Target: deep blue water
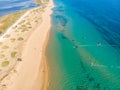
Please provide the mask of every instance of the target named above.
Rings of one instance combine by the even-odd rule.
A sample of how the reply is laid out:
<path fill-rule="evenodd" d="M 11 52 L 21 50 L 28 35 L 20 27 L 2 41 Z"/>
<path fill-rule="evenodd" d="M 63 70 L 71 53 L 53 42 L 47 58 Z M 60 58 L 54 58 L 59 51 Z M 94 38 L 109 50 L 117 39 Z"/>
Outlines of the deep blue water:
<path fill-rule="evenodd" d="M 54 0 L 56 6 L 53 10 L 54 12 L 52 16 L 53 20 L 53 26 L 52 28 L 49 42 L 47 52 L 48 61 L 51 73 L 50 78 L 49 90 L 120 90 L 120 1 L 118 0 Z"/>
<path fill-rule="evenodd" d="M 6 14 L 14 12 L 25 9 L 31 8 L 36 6 L 38 5 L 33 4 L 34 0 L 0 0 L 0 16 L 6 15 Z"/>
<path fill-rule="evenodd" d="M 74 12 L 78 14 L 82 17 L 86 18 L 89 21 L 96 26 L 97 30 L 102 33 L 103 37 L 111 44 L 119 45 L 120 43 L 120 37 L 119 39 L 120 31 L 120 1 L 118 0 L 91 0 L 93 1 L 89 0 L 68 0 L 70 1 L 66 0 L 63 0 L 59 2 L 62 2 L 64 4 L 64 8 L 68 10 L 64 10 L 65 12 L 67 11 L 73 13 L 71 12 L 75 13 Z M 109 41 L 107 38 L 105 37 L 109 37 Z M 58 2 L 60 1 L 58 0 L 57 0 Z M 59 7 L 60 9 L 60 6 Z"/>

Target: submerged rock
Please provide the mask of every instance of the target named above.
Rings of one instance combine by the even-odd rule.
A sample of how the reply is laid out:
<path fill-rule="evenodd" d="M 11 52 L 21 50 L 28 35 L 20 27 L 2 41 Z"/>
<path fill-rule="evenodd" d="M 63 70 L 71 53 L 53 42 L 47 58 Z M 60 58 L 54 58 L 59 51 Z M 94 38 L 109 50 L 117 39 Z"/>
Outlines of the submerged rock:
<path fill-rule="evenodd" d="M 60 15 L 56 15 L 56 18 L 59 24 L 63 25 L 61 26 L 66 26 L 67 22 L 68 22 L 66 18 L 65 17 Z"/>
<path fill-rule="evenodd" d="M 101 46 L 101 42 L 99 42 L 98 41 L 97 46 Z"/>

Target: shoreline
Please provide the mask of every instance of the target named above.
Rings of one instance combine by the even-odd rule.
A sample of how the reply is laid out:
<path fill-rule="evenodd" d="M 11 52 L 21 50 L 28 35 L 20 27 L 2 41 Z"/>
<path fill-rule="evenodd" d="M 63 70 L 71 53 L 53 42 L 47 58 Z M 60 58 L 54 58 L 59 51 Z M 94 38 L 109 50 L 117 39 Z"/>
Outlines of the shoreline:
<path fill-rule="evenodd" d="M 5 90 L 47 90 L 49 82 L 48 83 L 49 70 L 46 59 L 45 52 L 46 47 L 48 42 L 50 30 L 51 28 L 51 19 L 52 9 L 54 6 L 53 2 L 54 1 L 50 0 L 48 4 L 44 10 L 41 15 L 42 19 L 42 20 L 41 24 L 39 25 L 40 22 L 37 21 L 38 23 L 37 27 L 36 24 L 32 22 L 34 27 L 34 28 L 30 29 L 32 30 L 28 35 L 24 34 L 26 35 L 22 35 L 28 39 L 25 39 L 23 43 L 19 45 L 18 46 L 18 52 L 22 53 L 17 55 L 19 56 L 18 57 L 15 58 L 17 59 L 19 57 L 21 58 L 21 61 L 19 62 L 14 61 L 14 62 L 18 63 L 14 65 L 14 64 L 9 65 L 8 70 L 10 66 L 13 67 L 14 70 L 7 73 L 7 76 L 1 81 L 0 82 L 0 89 Z M 0 41 L 5 42 L 7 41 L 5 37 L 6 35 L 11 34 L 16 35 L 15 37 L 17 37 L 15 29 L 18 28 L 19 28 L 19 24 L 20 24 L 22 19 L 22 21 L 28 16 L 26 15 L 30 15 L 33 18 L 30 11 L 34 10 L 32 9 L 31 9 L 22 16 L 20 18 L 15 24 L 10 27 L 4 35 L 0 37 Z M 34 8 L 35 10 L 37 9 L 35 8 Z M 45 26 L 48 25 L 47 27 Z M 25 20 L 27 20 L 26 18 Z M 18 44 L 17 42 L 16 44 Z M 29 82 L 29 86 L 28 84 Z"/>
<path fill-rule="evenodd" d="M 46 73 L 46 74 L 43 75 L 45 76 L 45 83 L 44 83 L 44 86 L 42 90 L 48 90 L 48 86 L 49 86 L 49 76 L 50 76 L 49 66 L 48 66 L 47 57 L 46 57 L 46 48 L 47 48 L 48 42 L 49 41 L 49 36 L 50 36 L 50 30 L 48 31 L 44 45 L 43 45 L 43 54 L 42 54 L 42 57 L 45 64 L 45 67 L 46 69 L 44 69 Z M 51 29 L 51 28 L 50 28 Z"/>
<path fill-rule="evenodd" d="M 52 25 L 50 25 L 50 27 L 46 35 L 46 39 L 43 45 L 43 50 L 42 57 L 44 65 L 44 73 L 45 71 L 44 76 L 44 81 L 42 89 L 39 90 L 48 90 L 49 82 L 49 74 L 50 76 L 49 68 L 46 55 L 46 49 L 48 44 L 50 33 L 50 32 Z M 51 16 L 53 12 L 53 10 L 52 9 L 53 7 L 54 9 L 54 5 L 53 0 L 48 1 L 52 4 L 52 6 L 50 5 L 49 7 L 52 7 L 51 9 L 51 14 L 49 15 L 50 19 L 50 24 L 52 24 L 52 21 Z M 38 85 L 39 87 L 39 84 Z"/>
<path fill-rule="evenodd" d="M 52 27 L 51 24 L 49 29 L 46 35 L 45 41 L 43 45 L 43 49 L 42 58 L 42 62 L 44 66 L 42 67 L 44 68 L 42 72 L 45 72 L 43 74 L 44 80 L 43 83 L 44 81 L 42 88 L 38 90 L 48 90 L 49 82 L 49 75 L 50 75 L 48 63 L 47 64 L 46 50 L 48 44 L 50 33 L 51 27 Z M 52 8 L 54 7 L 53 0 L 50 0 L 52 5 Z M 52 11 L 50 15 L 50 25 L 51 23 L 52 23 L 51 18 L 51 14 L 54 12 Z M 41 72 L 41 66 L 39 71 Z M 50 5 L 49 7 L 51 7 Z M 52 10 L 53 9 L 51 9 L 51 10 Z M 39 77 L 38 78 L 39 80 Z M 38 85 L 39 87 L 39 84 Z"/>

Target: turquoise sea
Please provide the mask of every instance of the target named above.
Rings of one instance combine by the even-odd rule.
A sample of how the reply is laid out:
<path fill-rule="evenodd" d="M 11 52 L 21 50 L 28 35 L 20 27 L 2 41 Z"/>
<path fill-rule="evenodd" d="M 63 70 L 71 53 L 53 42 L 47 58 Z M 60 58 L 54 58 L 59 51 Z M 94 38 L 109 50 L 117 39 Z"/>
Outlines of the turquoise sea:
<path fill-rule="evenodd" d="M 52 15 L 52 22 L 53 24 L 51 30 L 49 42 L 47 48 L 46 54 L 48 59 L 48 63 L 50 71 L 50 79 L 49 90 L 120 90 L 120 0 L 54 0 L 56 7 L 52 10 L 54 11 Z"/>

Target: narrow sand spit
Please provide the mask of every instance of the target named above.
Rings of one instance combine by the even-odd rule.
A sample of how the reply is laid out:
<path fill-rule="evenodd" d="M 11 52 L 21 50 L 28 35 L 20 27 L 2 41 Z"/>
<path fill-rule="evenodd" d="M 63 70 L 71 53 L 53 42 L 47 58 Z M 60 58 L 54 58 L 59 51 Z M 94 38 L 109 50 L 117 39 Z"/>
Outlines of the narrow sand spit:
<path fill-rule="evenodd" d="M 54 6 L 52 0 L 50 0 L 50 1 L 46 7 L 47 8 L 42 8 L 38 7 L 30 10 L 23 15 L 14 25 L 10 27 L 6 33 L 1 37 L 0 38 L 0 65 L 1 63 L 0 70 L 0 90 L 46 90 L 48 85 L 48 73 L 47 64 L 44 57 L 45 52 L 44 51 L 46 44 L 48 36 L 51 26 L 51 19 L 50 15 L 52 14 L 52 10 L 51 10 L 53 7 Z"/>

